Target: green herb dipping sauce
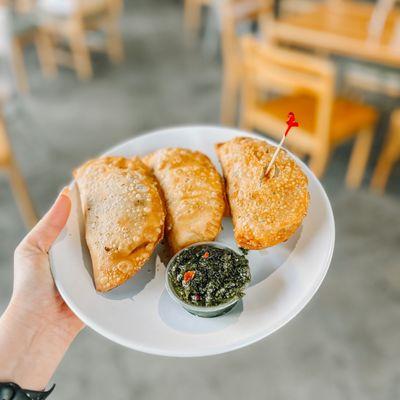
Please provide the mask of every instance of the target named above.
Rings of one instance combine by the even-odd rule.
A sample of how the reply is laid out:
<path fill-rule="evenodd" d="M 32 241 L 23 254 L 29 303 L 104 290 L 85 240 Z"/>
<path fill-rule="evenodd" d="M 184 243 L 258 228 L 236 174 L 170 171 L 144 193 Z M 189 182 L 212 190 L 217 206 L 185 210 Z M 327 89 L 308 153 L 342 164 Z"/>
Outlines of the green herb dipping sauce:
<path fill-rule="evenodd" d="M 248 260 L 242 255 L 240 255 L 229 249 L 223 249 L 204 244 L 185 249 L 178 254 L 169 269 L 168 278 L 177 296 L 186 303 L 196 306 L 203 306 L 207 307 L 216 306 L 244 296 L 244 290 L 251 278 Z"/>

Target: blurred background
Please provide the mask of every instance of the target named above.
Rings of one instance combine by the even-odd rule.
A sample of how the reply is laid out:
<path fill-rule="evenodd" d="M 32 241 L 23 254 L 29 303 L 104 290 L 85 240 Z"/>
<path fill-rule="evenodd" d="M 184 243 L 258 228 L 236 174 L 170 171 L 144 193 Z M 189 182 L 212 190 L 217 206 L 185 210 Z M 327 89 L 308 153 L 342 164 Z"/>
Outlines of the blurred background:
<path fill-rule="evenodd" d="M 71 179 L 71 169 L 111 146 L 143 132 L 172 125 L 200 123 L 239 126 L 279 140 L 288 111 L 294 111 L 302 127 L 288 137 L 288 147 L 307 161 L 321 180 L 333 205 L 336 222 L 336 247 L 331 268 L 318 294 L 297 318 L 271 337 L 247 348 L 228 354 L 200 359 L 170 359 L 146 355 L 120 347 L 87 329 L 74 343 L 55 376 L 57 399 L 83 398 L 142 399 L 241 399 L 245 397 L 277 399 L 400 399 L 400 164 L 400 107 L 400 13 L 394 0 L 363 1 L 347 0 L 128 0 L 29 0 L 1 1 L 0 13 L 0 165 L 4 173 L 0 181 L 0 312 L 5 308 L 11 293 L 13 250 L 28 229 L 48 208 L 61 188 Z"/>

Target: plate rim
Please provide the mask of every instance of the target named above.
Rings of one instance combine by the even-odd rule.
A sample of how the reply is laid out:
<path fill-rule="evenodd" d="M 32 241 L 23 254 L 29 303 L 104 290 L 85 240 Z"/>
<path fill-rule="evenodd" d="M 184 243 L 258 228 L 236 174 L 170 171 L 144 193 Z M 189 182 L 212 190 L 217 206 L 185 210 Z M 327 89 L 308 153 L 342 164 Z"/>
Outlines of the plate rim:
<path fill-rule="evenodd" d="M 105 329 L 100 326 L 90 317 L 88 317 L 83 313 L 70 300 L 64 289 L 62 282 L 57 280 L 57 273 L 54 271 L 53 252 L 51 247 L 49 254 L 51 270 L 55 284 L 60 294 L 65 302 L 74 314 L 85 323 L 85 325 L 104 337 L 118 344 L 130 349 L 153 355 L 178 358 L 203 357 L 227 353 L 252 345 L 273 334 L 296 317 L 308 304 L 317 292 L 325 278 L 330 266 L 334 251 L 336 235 L 336 229 L 334 216 L 331 204 L 327 194 L 321 183 L 310 168 L 305 163 L 289 150 L 285 149 L 301 166 L 305 170 L 312 176 L 322 194 L 324 202 L 327 206 L 329 225 L 330 247 L 325 259 L 324 264 L 320 274 L 307 294 L 297 306 L 273 325 L 273 329 L 263 332 L 254 335 L 245 340 L 239 340 L 227 346 L 209 347 L 206 351 L 198 352 L 187 352 L 179 353 L 175 351 L 168 351 L 156 346 L 149 347 L 149 346 L 136 343 L 133 345 L 131 341 L 126 340 Z M 220 125 L 204 124 L 184 125 L 169 126 L 169 127 L 156 129 L 146 132 L 142 132 L 107 149 L 97 156 L 104 156 L 111 155 L 117 148 L 125 146 L 132 141 L 141 137 L 162 134 L 166 134 L 171 131 L 194 129 L 223 129 L 232 133 L 260 139 L 276 146 L 277 144 L 274 140 L 261 134 L 240 129 L 228 127 Z M 74 185 L 76 181 L 72 180 L 70 183 L 70 187 Z"/>

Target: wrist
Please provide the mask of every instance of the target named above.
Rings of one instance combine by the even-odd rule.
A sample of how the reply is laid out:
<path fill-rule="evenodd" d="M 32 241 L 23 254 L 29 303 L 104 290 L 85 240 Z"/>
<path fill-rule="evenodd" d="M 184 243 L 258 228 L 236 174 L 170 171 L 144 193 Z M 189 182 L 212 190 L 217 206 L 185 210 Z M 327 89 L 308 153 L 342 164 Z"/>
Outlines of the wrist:
<path fill-rule="evenodd" d="M 12 320 L 13 324 L 21 327 L 36 335 L 40 333 L 40 337 L 46 337 L 52 342 L 56 342 L 61 346 L 69 346 L 76 336 L 80 329 L 77 330 L 74 324 L 69 323 L 62 317 L 61 312 L 57 314 L 53 311 L 54 305 L 51 306 L 52 311 L 47 311 L 45 305 L 31 304 L 19 296 L 13 295 L 5 313 L 8 319 Z"/>
<path fill-rule="evenodd" d="M 37 316 L 25 311 L 12 302 L 0 319 L 0 348 L 2 351 L 2 367 L 0 373 L 0 381 L 12 381 L 24 388 L 34 390 L 43 390 L 48 383 L 62 358 L 75 336 L 59 329 L 53 324 L 49 324 L 42 320 Z"/>

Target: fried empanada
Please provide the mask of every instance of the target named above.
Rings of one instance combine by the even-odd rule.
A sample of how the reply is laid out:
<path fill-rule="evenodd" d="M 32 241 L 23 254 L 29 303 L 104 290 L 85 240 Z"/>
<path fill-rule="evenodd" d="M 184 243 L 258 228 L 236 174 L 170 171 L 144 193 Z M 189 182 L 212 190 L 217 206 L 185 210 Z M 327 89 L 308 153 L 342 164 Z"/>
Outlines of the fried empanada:
<path fill-rule="evenodd" d="M 144 263 L 148 260 L 157 244 L 163 238 L 165 216 L 165 212 L 157 181 L 149 169 L 139 158 L 127 159 L 120 157 L 107 157 L 88 161 L 74 172 L 80 195 L 85 224 L 85 230 L 86 240 L 92 260 L 94 280 L 97 291 L 105 292 L 122 284 L 140 270 Z"/>
<path fill-rule="evenodd" d="M 212 163 L 207 156 L 197 151 L 178 148 L 166 148 L 154 152 L 143 158 L 144 162 L 152 168 L 159 182 L 164 195 L 167 213 L 167 230 L 166 234 L 171 249 L 174 254 L 184 247 L 194 243 L 214 240 L 220 231 L 225 207 L 223 184 L 221 177 Z"/>
<path fill-rule="evenodd" d="M 216 151 L 223 169 L 226 182 L 227 193 L 233 221 L 235 239 L 239 247 L 254 250 L 269 247 L 287 240 L 297 229 L 301 224 L 307 212 L 309 203 L 308 182 L 307 178 L 295 161 L 284 150 L 280 151 L 269 176 L 261 179 L 265 167 L 271 159 L 275 150 L 274 146 L 270 145 L 265 141 L 244 137 L 239 137 L 224 143 L 216 145 Z"/>

